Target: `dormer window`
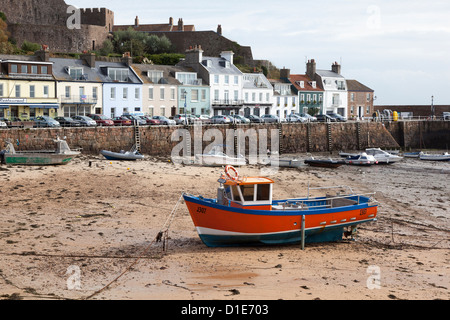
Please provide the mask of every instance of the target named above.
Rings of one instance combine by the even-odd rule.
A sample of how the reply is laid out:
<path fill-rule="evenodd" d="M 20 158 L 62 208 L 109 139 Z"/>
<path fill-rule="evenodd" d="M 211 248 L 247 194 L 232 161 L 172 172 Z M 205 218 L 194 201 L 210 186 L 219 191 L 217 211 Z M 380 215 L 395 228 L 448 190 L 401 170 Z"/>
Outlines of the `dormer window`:
<path fill-rule="evenodd" d="M 305 88 L 305 84 L 304 81 L 298 81 L 296 82 L 299 87 L 303 89 Z"/>
<path fill-rule="evenodd" d="M 112 79 L 113 81 L 124 82 L 128 81 L 129 78 L 128 75 L 129 70 L 124 68 L 108 68 L 108 77 Z"/>
<path fill-rule="evenodd" d="M 83 80 L 83 68 L 68 68 L 68 72 L 70 76 L 73 80 Z"/>
<path fill-rule="evenodd" d="M 152 83 L 157 84 L 160 82 L 163 77 L 163 71 L 159 71 L 153 70 L 152 71 L 148 71 L 147 74 L 148 78 L 150 79 Z"/>
<path fill-rule="evenodd" d="M 316 81 L 311 81 L 310 84 L 315 90 L 317 88 L 317 84 Z"/>

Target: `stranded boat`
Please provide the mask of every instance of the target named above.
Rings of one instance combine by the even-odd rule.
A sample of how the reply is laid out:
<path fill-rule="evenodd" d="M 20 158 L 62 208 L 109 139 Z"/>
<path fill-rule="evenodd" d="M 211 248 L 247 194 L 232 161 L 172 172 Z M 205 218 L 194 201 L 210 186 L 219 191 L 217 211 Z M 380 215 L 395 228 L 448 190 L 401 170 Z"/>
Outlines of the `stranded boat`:
<path fill-rule="evenodd" d="M 364 152 L 358 155 L 349 155 L 344 161 L 345 163 L 349 165 L 366 166 L 371 166 L 378 163 L 376 159 L 372 156 Z"/>
<path fill-rule="evenodd" d="M 5 163 L 12 165 L 27 165 L 31 166 L 42 165 L 65 165 L 67 164 L 80 154 L 80 152 L 71 150 L 65 140 L 58 139 L 53 140 L 56 144 L 56 150 L 30 151 L 16 151 L 11 141 L 6 141 L 6 149 L 1 153 Z"/>
<path fill-rule="evenodd" d="M 229 165 L 238 166 L 245 166 L 247 163 L 246 158 L 242 155 L 234 156 L 230 156 L 224 153 L 222 149 L 227 147 L 218 145 L 213 147 L 209 153 L 203 154 L 199 154 L 195 155 L 195 163 L 205 166 L 214 166 L 212 167 Z"/>
<path fill-rule="evenodd" d="M 367 154 L 372 156 L 377 160 L 379 164 L 392 164 L 400 161 L 404 159 L 403 158 L 397 155 L 393 154 L 390 153 L 380 149 L 381 148 L 371 148 L 369 149 L 365 149 Z"/>
<path fill-rule="evenodd" d="M 308 197 L 284 200 L 272 200 L 274 180 L 263 177 L 240 177 L 235 167 L 227 166 L 224 173 L 218 181 L 220 185 L 216 199 L 212 199 L 184 194 L 183 196 L 199 236 L 205 245 L 212 247 L 245 246 L 258 245 L 277 245 L 284 244 L 329 242 L 342 240 L 345 229 L 349 230 L 349 234 L 354 234 L 358 225 L 369 222 L 376 221 L 378 206 L 373 198 L 374 194 L 362 195 L 354 194 L 330 196 L 326 195 L 315 198 L 309 197 L 309 188 Z"/>
<path fill-rule="evenodd" d="M 113 152 L 105 150 L 102 150 L 101 153 L 107 160 L 114 161 L 131 161 L 142 160 L 145 158 L 144 155 L 140 154 L 136 148 L 135 145 L 130 151 L 124 152 L 126 151 L 117 152 Z"/>
<path fill-rule="evenodd" d="M 419 160 L 428 161 L 450 161 L 450 154 L 447 152 L 446 152 L 442 154 L 433 154 L 421 153 L 419 157 L 421 159 Z"/>
<path fill-rule="evenodd" d="M 317 159 L 312 156 L 311 157 L 311 158 L 304 161 L 307 165 L 314 167 L 329 168 L 338 168 L 345 164 L 345 161 L 336 160 L 329 158 L 331 159 Z"/>

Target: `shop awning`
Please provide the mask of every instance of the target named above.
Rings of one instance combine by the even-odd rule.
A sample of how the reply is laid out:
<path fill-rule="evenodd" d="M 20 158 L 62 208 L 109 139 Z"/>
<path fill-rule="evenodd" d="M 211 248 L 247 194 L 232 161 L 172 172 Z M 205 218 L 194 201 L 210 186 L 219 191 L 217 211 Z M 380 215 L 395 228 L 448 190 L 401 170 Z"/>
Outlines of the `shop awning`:
<path fill-rule="evenodd" d="M 45 104 L 33 104 L 19 103 L 21 104 L 15 103 L 10 103 L 12 104 L 4 105 L 0 105 L 0 109 L 7 109 L 11 107 L 12 106 L 21 106 L 28 107 L 32 109 L 59 109 L 59 104 L 53 104 L 49 103 Z"/>
<path fill-rule="evenodd" d="M 32 109 L 59 109 L 59 105 L 57 104 L 38 104 L 34 105 L 28 104 L 30 105 L 25 105 Z"/>

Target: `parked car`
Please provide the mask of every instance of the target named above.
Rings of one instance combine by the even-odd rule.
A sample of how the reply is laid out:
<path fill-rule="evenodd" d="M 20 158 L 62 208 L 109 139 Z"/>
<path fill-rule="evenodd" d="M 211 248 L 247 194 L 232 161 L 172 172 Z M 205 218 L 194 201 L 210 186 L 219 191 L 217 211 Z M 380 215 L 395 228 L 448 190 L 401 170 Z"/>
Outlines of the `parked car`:
<path fill-rule="evenodd" d="M 336 119 L 337 122 L 347 122 L 347 118 L 344 117 L 338 114 L 334 113 L 328 113 L 326 114 L 332 118 Z"/>
<path fill-rule="evenodd" d="M 333 118 L 327 115 L 323 115 L 325 114 L 321 115 L 317 115 L 316 117 L 319 123 L 320 122 L 337 122 L 336 119 Z"/>
<path fill-rule="evenodd" d="M 194 123 L 196 119 L 195 117 L 191 115 L 182 114 L 178 114 L 174 116 L 173 120 L 175 120 L 177 125 L 186 125 L 186 121 L 187 123 L 188 124 L 194 124 Z"/>
<path fill-rule="evenodd" d="M 444 120 L 450 120 L 450 112 L 443 112 L 443 116 Z"/>
<path fill-rule="evenodd" d="M 238 123 L 246 124 L 250 123 L 250 120 L 240 115 L 233 115 L 232 117 L 235 119 L 241 121 Z"/>
<path fill-rule="evenodd" d="M 163 116 L 156 116 L 152 117 L 153 120 L 157 120 L 162 125 L 176 125 L 176 121 L 174 120 L 168 119 L 167 117 Z"/>
<path fill-rule="evenodd" d="M 104 115 L 96 114 L 88 114 L 87 116 L 96 121 L 97 125 L 100 126 L 114 126 L 114 121 L 110 118 Z"/>
<path fill-rule="evenodd" d="M 211 123 L 214 124 L 227 124 L 232 123 L 232 121 L 228 116 L 224 115 L 216 115 L 211 118 Z"/>
<path fill-rule="evenodd" d="M 207 124 L 211 123 L 211 118 L 209 116 L 205 115 L 202 115 L 198 116 L 197 120 L 201 121 L 203 124 Z"/>
<path fill-rule="evenodd" d="M 120 117 L 115 117 L 112 119 L 116 127 L 117 126 L 130 126 L 132 125 L 132 121 L 129 119 L 123 116 L 118 116 Z"/>
<path fill-rule="evenodd" d="M 261 119 L 263 119 L 265 123 L 276 123 L 280 122 L 280 120 L 278 116 L 273 115 L 269 114 L 266 114 L 262 116 Z"/>
<path fill-rule="evenodd" d="M 8 128 L 24 128 L 24 124 L 22 120 L 21 119 L 17 117 L 13 117 L 9 119 L 7 118 L 2 118 L 4 117 L 0 118 L 0 121 L 5 122 Z"/>
<path fill-rule="evenodd" d="M 60 123 L 57 121 L 48 116 L 40 116 L 34 119 L 34 128 L 56 128 L 60 127 Z"/>
<path fill-rule="evenodd" d="M 4 129 L 8 128 L 7 124 L 5 123 L 7 122 L 1 121 L 0 122 L 0 129 Z"/>
<path fill-rule="evenodd" d="M 132 124 L 137 123 L 139 125 L 147 125 L 147 121 L 146 120 L 139 117 L 139 116 L 127 114 L 124 114 L 123 116 L 129 119 L 134 123 Z"/>
<path fill-rule="evenodd" d="M 250 115 L 246 118 L 252 123 L 264 123 L 264 120 L 258 116 L 256 115 Z"/>
<path fill-rule="evenodd" d="M 303 118 L 308 119 L 306 120 L 312 122 L 316 122 L 318 121 L 316 117 L 312 116 L 311 115 L 307 113 L 303 113 L 299 114 L 298 113 L 296 114 Z"/>
<path fill-rule="evenodd" d="M 306 119 L 295 114 L 291 114 L 286 117 L 286 121 L 292 123 L 303 123 L 308 121 Z"/>
<path fill-rule="evenodd" d="M 62 127 L 79 127 L 82 125 L 77 121 L 76 121 L 70 117 L 56 117 L 55 120 L 59 122 Z"/>
<path fill-rule="evenodd" d="M 79 122 L 82 127 L 95 127 L 97 126 L 97 122 L 90 118 L 86 116 L 73 116 L 72 119 L 78 122 Z"/>
<path fill-rule="evenodd" d="M 159 125 L 161 124 L 159 120 L 151 118 L 150 116 L 136 116 L 139 118 L 146 121 L 146 125 Z"/>

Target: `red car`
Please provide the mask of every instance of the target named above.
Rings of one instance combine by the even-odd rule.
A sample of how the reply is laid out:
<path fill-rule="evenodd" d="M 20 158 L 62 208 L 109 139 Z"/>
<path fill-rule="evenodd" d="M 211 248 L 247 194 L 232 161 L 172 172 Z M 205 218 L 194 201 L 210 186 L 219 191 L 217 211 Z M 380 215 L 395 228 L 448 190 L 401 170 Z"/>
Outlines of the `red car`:
<path fill-rule="evenodd" d="M 143 118 L 147 123 L 147 125 L 159 125 L 161 124 L 159 120 L 151 118 L 152 117 L 146 116 L 141 116 L 142 120 Z"/>
<path fill-rule="evenodd" d="M 133 124 L 131 120 L 125 117 L 121 116 L 122 117 L 117 117 L 113 118 L 113 123 L 114 121 L 115 126 L 131 126 Z"/>
<path fill-rule="evenodd" d="M 90 115 L 86 115 L 89 117 L 95 121 L 96 121 L 97 125 L 100 126 L 114 126 L 114 121 L 110 118 L 103 115 L 92 114 Z"/>

